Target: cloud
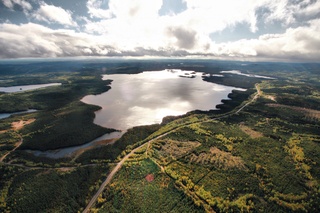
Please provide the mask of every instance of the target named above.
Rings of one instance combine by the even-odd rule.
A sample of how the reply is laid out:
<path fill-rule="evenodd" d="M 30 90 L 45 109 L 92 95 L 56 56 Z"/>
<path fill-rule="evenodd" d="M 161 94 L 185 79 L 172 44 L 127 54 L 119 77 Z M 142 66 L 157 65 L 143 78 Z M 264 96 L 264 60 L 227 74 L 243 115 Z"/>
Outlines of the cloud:
<path fill-rule="evenodd" d="M 123 19 L 132 18 L 148 18 L 157 17 L 158 15 L 158 11 L 161 9 L 162 5 L 162 0 L 152 0 L 154 1 L 146 0 L 110 0 L 109 3 L 110 11 L 118 18 L 125 18 Z"/>
<path fill-rule="evenodd" d="M 84 33 L 76 32 L 72 30 L 53 30 L 47 27 L 42 26 L 38 24 L 31 23 L 19 25 L 3 23 L 5 24 L 0 24 L 0 44 L 2 48 L 0 50 L 0 58 L 40 57 L 55 57 L 78 56 L 133 56 L 137 57 L 142 56 L 164 56 L 168 57 L 173 56 L 185 56 L 189 54 L 188 52 L 175 49 L 169 49 L 161 48 L 157 49 L 153 48 L 137 47 L 132 49 L 128 48 L 121 48 L 109 42 L 102 36 L 96 36 Z"/>
<path fill-rule="evenodd" d="M 107 39 L 117 49 L 132 51 L 136 48 L 141 48 L 145 50 L 161 50 L 165 49 L 169 50 L 186 50 L 193 54 L 200 52 L 204 54 L 212 54 L 208 51 L 216 46 L 210 38 L 210 34 L 221 31 L 227 28 L 231 28 L 239 24 L 243 24 L 247 23 L 251 32 L 255 33 L 259 32 L 258 23 L 264 22 L 272 24 L 275 21 L 281 21 L 284 26 L 297 21 L 295 16 L 301 7 L 308 8 L 315 5 L 310 3 L 303 6 L 290 3 L 288 0 L 279 0 L 279 4 L 271 0 L 230 0 L 220 1 L 204 0 L 200 1 L 196 0 L 184 0 L 186 6 L 186 10 L 176 14 L 159 15 L 159 11 L 163 5 L 161 0 L 154 1 L 144 0 L 110 0 L 107 4 L 100 0 L 89 0 L 87 4 L 90 13 L 90 8 L 101 9 L 103 6 L 103 12 L 107 18 L 104 18 L 100 13 L 96 13 L 96 17 L 100 17 L 101 21 L 88 21 L 85 27 L 87 33 L 95 32 Z M 246 47 L 238 50 L 239 54 L 250 53 L 249 55 L 254 55 L 255 51 Z"/>
<path fill-rule="evenodd" d="M 21 25 L 7 24 L 0 24 L 0 42 L 2 47 L 0 51 L 0 57 L 2 58 L 33 57 L 54 57 L 87 55 L 90 48 L 96 45 L 91 45 L 95 38 L 91 38 L 88 34 L 77 33 L 71 30 L 54 30 L 37 24 L 30 23 Z"/>
<path fill-rule="evenodd" d="M 303 4 L 298 6 L 296 10 L 296 16 L 302 19 L 306 19 L 308 20 L 312 19 L 316 17 L 320 17 L 320 1 L 314 1 L 316 2 L 311 2 L 308 4 Z"/>
<path fill-rule="evenodd" d="M 196 42 L 196 32 L 179 27 L 173 28 L 175 27 L 170 27 L 169 29 L 168 27 L 168 32 L 169 36 L 174 36 L 176 39 L 176 43 L 179 48 L 186 49 L 191 49 L 195 46 Z"/>
<path fill-rule="evenodd" d="M 228 59 L 264 60 L 295 61 L 318 61 L 320 54 L 320 37 L 319 33 L 320 25 L 320 19 L 309 21 L 308 26 L 293 28 L 289 28 L 284 34 L 268 34 L 261 36 L 257 39 L 243 40 L 218 44 L 211 42 L 206 50 L 199 51 L 202 49 L 194 50 L 193 46 L 197 46 L 198 41 L 194 32 L 186 30 L 182 28 L 171 28 L 171 32 L 177 39 L 177 45 L 158 47 L 153 48 L 149 47 L 138 46 L 133 48 L 128 48 L 108 41 L 104 35 L 96 36 L 85 33 L 81 33 L 70 30 L 55 30 L 36 24 L 30 23 L 21 25 L 5 24 L 0 24 L 0 44 L 2 47 L 0 51 L 0 58 L 35 57 L 54 57 L 77 56 L 131 56 L 135 57 L 150 56 L 177 57 L 189 56 Z"/>
<path fill-rule="evenodd" d="M 2 0 L 2 2 L 6 7 L 10 9 L 14 9 L 15 6 L 17 6 L 21 7 L 24 12 L 32 10 L 33 7 L 32 6 L 30 3 L 24 0 Z"/>
<path fill-rule="evenodd" d="M 103 9 L 101 8 L 103 4 L 107 4 L 103 2 L 105 1 L 99 0 L 88 0 L 86 4 L 87 8 L 88 8 L 88 12 L 91 18 L 105 18 L 107 19 L 112 17 L 112 12 L 107 9 Z"/>
<path fill-rule="evenodd" d="M 33 16 L 34 20 L 61 24 L 63 29 L 53 29 L 33 23 L 17 25 L 6 23 L 0 24 L 0 43 L 1 47 L 0 58 L 33 57 L 93 56 L 130 56 L 137 57 L 150 56 L 173 57 L 206 57 L 227 59 L 266 60 L 300 60 L 318 61 L 320 54 L 319 40 L 320 22 L 318 17 L 320 4 L 316 1 L 301 1 L 294 3 L 287 0 L 280 0 L 276 2 L 272 0 L 227 0 L 223 1 L 201 0 L 184 0 L 185 10 L 178 13 L 158 13 L 162 6 L 162 0 L 88 0 L 86 4 L 90 17 L 80 16 L 62 8 L 40 2 L 40 8 L 35 11 Z M 244 39 L 232 42 L 216 43 L 210 38 L 210 34 L 235 27 L 238 23 L 246 27 L 255 35 L 254 39 Z M 272 22 L 281 23 L 283 28 L 282 33 L 264 34 L 259 34 L 259 27 L 272 26 Z M 72 18 L 74 14 L 78 21 L 85 22 L 82 33 Z M 1 0 L 13 3 L 23 0 Z M 8 3 L 8 7 L 15 7 Z"/>
<path fill-rule="evenodd" d="M 72 12 L 68 10 L 64 10 L 63 8 L 54 6 L 55 5 L 49 5 L 44 2 L 41 2 L 40 4 L 40 8 L 32 15 L 36 20 L 43 21 L 50 23 L 58 23 L 63 25 L 72 26 L 76 26 L 77 24 L 72 19 Z"/>
<path fill-rule="evenodd" d="M 267 60 L 292 61 L 318 61 L 320 54 L 320 37 L 319 33 L 320 25 L 320 19 L 316 20 L 310 21 L 308 26 L 287 29 L 285 33 L 281 34 L 268 34 L 260 36 L 259 39 L 243 40 L 216 45 L 213 51 L 217 56 L 229 56 L 241 58 L 255 58 Z"/>
<path fill-rule="evenodd" d="M 154 1 L 146 0 L 111 0 L 107 2 L 102 0 L 88 0 L 87 4 L 88 12 L 91 17 L 108 19 L 114 17 L 122 19 L 134 18 L 141 17 L 146 17 L 157 16 L 158 12 L 161 8 L 162 4 L 162 0 L 152 0 Z M 102 9 L 107 8 L 109 9 Z"/>
<path fill-rule="evenodd" d="M 237 23 L 241 23 L 245 22 L 249 24 L 252 31 L 256 31 L 256 20 L 255 11 L 258 6 L 257 1 L 251 0 L 236 0 L 238 1 L 230 0 L 219 1 L 205 0 L 200 1 L 196 0 L 184 0 L 187 6 L 187 10 L 177 15 L 177 17 L 181 20 L 181 24 L 185 24 L 186 27 L 191 26 L 195 30 L 206 34 L 221 31 L 228 27 L 236 25 Z"/>
<path fill-rule="evenodd" d="M 294 24 L 298 24 L 302 22 L 306 22 L 317 17 L 315 16 L 320 14 L 320 2 L 311 0 L 298 1 L 284 0 L 279 0 L 275 3 L 274 1 L 270 0 L 261 0 L 257 2 L 259 8 L 264 8 L 266 12 L 263 17 L 265 21 L 271 23 L 275 21 L 281 21 L 284 25 L 288 26 Z"/>

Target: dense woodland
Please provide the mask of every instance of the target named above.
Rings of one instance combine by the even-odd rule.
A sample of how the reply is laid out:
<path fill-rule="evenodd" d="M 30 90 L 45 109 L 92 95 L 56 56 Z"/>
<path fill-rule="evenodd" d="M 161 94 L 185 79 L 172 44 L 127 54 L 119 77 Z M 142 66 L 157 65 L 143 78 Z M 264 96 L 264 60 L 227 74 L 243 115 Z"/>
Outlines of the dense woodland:
<path fill-rule="evenodd" d="M 137 147 L 142 146 L 125 163 L 99 197 L 92 211 L 99 212 L 318 212 L 320 204 L 320 167 L 320 121 L 320 64 L 254 63 L 235 62 L 200 60 L 164 60 L 150 61 L 95 60 L 89 61 L 34 62 L 0 63 L 0 86 L 7 86 L 59 82 L 63 86 L 18 93 L 0 93 L 0 112 L 14 112 L 29 109 L 38 109 L 35 113 L 15 115 L 0 121 L 0 212 L 81 212 L 117 162 Z M 34 156 L 25 150 L 49 150 L 83 144 L 113 130 L 93 125 L 94 113 L 99 107 L 85 104 L 80 101 L 85 95 L 102 93 L 110 89 L 110 81 L 101 81 L 101 75 L 108 73 L 137 73 L 147 70 L 161 70 L 170 67 L 216 74 L 226 70 L 239 70 L 244 73 L 269 76 L 277 79 L 264 79 L 230 74 L 225 74 L 223 78 L 212 75 L 204 78 L 205 81 L 246 88 L 246 92 L 234 91 L 215 110 L 190 112 L 182 116 L 164 118 L 161 124 L 130 128 L 116 143 L 87 150 L 81 154 L 67 158 L 55 159 Z M 35 120 L 21 129 L 12 129 L 11 123 L 20 121 Z"/>

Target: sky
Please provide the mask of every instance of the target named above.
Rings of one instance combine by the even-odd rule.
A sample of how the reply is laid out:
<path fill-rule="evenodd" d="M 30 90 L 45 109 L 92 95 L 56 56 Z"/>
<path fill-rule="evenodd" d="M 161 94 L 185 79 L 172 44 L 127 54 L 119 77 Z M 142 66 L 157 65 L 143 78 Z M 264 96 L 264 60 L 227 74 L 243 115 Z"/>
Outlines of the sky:
<path fill-rule="evenodd" d="M 320 0 L 314 0 L 0 0 L 0 59 L 23 58 L 45 58 L 90 56 L 152 58 L 161 57 L 202 58 L 232 60 L 267 61 L 320 62 Z"/>

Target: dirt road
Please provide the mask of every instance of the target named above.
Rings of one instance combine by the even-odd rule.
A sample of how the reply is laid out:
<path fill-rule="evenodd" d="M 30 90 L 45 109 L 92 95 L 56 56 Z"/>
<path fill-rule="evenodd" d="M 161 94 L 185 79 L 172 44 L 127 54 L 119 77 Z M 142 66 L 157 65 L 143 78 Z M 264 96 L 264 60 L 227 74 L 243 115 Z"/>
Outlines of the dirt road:
<path fill-rule="evenodd" d="M 101 185 L 96 193 L 92 198 L 85 209 L 84 209 L 83 213 L 85 213 L 89 212 L 90 209 L 104 189 L 106 185 L 108 185 L 111 181 L 113 177 L 118 171 L 126 160 L 139 149 L 144 146 L 148 143 L 152 143 L 151 142 L 167 135 L 169 132 L 158 136 L 155 138 L 150 140 L 145 143 L 134 149 L 121 160 L 113 169 L 109 174 L 106 179 Z"/>
<path fill-rule="evenodd" d="M 15 148 L 8 152 L 0 158 L 0 162 L 4 162 L 3 161 L 7 156 L 18 148 L 23 142 L 23 139 L 20 135 L 20 141 L 15 144 Z"/>

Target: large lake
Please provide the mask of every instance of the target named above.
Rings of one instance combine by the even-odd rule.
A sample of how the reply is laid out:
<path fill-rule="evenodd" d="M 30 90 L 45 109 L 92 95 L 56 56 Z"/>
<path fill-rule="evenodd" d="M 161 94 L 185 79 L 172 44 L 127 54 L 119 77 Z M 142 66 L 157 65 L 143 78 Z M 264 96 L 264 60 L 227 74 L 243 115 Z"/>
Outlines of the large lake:
<path fill-rule="evenodd" d="M 96 117 L 94 122 L 99 125 L 120 130 L 124 130 L 136 126 L 160 123 L 165 116 L 172 115 L 181 115 L 193 110 L 205 110 L 216 109 L 216 105 L 221 103 L 221 99 L 227 99 L 227 95 L 233 90 L 238 88 L 211 83 L 202 80 L 203 73 L 190 71 L 174 70 L 166 70 L 162 71 L 148 71 L 138 74 L 120 74 L 104 75 L 102 80 L 113 79 L 110 90 L 102 94 L 85 96 L 82 101 L 86 103 L 100 106 L 103 108 L 96 112 Z"/>

